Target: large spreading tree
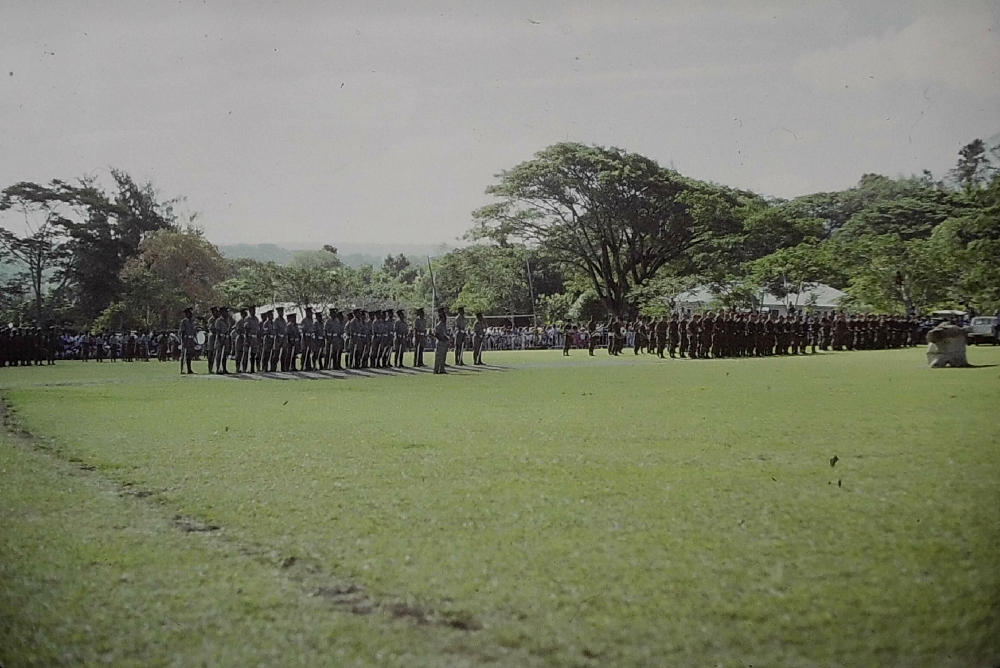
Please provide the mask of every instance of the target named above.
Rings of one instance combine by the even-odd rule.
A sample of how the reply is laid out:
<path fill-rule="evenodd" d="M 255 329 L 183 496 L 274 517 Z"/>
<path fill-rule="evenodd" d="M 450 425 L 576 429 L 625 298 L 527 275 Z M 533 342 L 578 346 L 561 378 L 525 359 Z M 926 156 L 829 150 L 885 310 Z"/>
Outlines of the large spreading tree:
<path fill-rule="evenodd" d="M 550 257 L 584 271 L 594 290 L 610 311 L 623 317 L 637 310 L 629 296 L 634 287 L 645 284 L 666 264 L 681 258 L 699 239 L 700 234 L 683 195 L 705 185 L 689 180 L 646 157 L 619 149 L 560 142 L 536 154 L 534 158 L 498 175 L 500 181 L 485 191 L 500 200 L 473 213 L 476 224 L 469 236 L 476 239 L 489 239 L 502 246 L 518 242 L 542 248 Z"/>

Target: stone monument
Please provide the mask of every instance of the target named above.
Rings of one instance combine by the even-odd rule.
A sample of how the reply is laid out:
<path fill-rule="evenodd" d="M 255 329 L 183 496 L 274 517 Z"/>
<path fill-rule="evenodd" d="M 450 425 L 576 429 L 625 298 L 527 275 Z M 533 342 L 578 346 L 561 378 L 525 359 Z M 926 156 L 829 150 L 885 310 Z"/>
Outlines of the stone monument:
<path fill-rule="evenodd" d="M 943 322 L 931 330 L 927 335 L 928 344 L 927 351 L 928 364 L 931 368 L 956 367 L 969 367 L 966 356 L 966 333 L 962 328 L 947 322 Z"/>

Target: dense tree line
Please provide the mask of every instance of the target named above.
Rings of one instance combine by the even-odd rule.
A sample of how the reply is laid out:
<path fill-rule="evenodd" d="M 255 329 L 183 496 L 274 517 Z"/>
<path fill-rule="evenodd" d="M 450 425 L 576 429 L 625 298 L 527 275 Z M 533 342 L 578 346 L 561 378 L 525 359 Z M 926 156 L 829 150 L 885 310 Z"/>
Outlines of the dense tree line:
<path fill-rule="evenodd" d="M 6 322 L 100 328 L 161 328 L 173 325 L 180 309 L 189 304 L 205 312 L 213 304 L 243 305 L 288 302 L 301 305 L 377 308 L 441 305 L 494 314 L 536 314 L 547 320 L 662 313 L 678 295 L 697 285 L 709 286 L 721 306 L 755 307 L 763 289 L 780 298 L 821 282 L 847 291 L 852 308 L 911 314 L 937 307 L 996 309 L 1000 304 L 1000 174 L 997 152 L 978 139 L 961 149 L 955 168 L 940 180 L 931 174 L 894 178 L 869 173 L 847 190 L 779 200 L 688 178 L 645 157 L 619 149 L 570 143 L 555 144 L 500 175 L 486 191 L 495 201 L 474 212 L 467 245 L 432 260 L 389 255 L 379 266 L 346 267 L 333 246 L 293 253 L 285 265 L 248 259 L 226 260 L 189 220 L 181 221 L 174 210 L 180 199 L 161 200 L 150 183 L 138 183 L 124 172 L 112 170 L 108 189 L 89 177 L 72 182 L 16 183 L 0 192 L 0 260 L 7 268 L 0 290 L 0 313 Z"/>

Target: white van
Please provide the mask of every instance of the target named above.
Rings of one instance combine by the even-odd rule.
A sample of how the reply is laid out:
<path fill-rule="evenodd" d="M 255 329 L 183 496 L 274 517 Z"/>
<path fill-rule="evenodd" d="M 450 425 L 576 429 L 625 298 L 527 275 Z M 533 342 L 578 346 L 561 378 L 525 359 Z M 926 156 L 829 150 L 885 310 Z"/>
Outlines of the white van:
<path fill-rule="evenodd" d="M 973 318 L 969 324 L 965 328 L 969 343 L 996 342 L 994 335 L 994 330 L 997 320 L 996 316 L 978 316 Z"/>

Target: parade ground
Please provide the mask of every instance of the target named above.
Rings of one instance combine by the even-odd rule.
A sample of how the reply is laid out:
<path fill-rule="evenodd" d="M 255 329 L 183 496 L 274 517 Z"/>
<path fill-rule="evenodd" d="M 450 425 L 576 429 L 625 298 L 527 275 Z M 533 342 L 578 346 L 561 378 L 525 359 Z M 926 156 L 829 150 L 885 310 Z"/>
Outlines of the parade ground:
<path fill-rule="evenodd" d="M 202 361 L 193 376 L 180 376 L 176 363 L 59 363 L 54 367 L 0 368 L 5 427 L 0 445 L 0 663 L 6 668 L 29 666 L 785 666 L 996 666 L 1000 654 L 1000 346 L 970 347 L 971 369 L 929 370 L 922 348 L 754 359 L 676 360 L 557 351 L 488 353 L 486 370 L 468 368 L 443 376 L 407 371 L 274 378 L 272 382 L 208 375 Z"/>

